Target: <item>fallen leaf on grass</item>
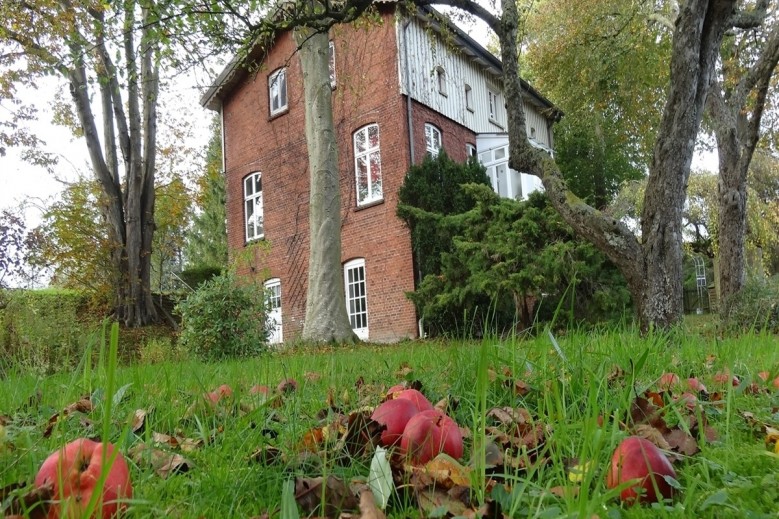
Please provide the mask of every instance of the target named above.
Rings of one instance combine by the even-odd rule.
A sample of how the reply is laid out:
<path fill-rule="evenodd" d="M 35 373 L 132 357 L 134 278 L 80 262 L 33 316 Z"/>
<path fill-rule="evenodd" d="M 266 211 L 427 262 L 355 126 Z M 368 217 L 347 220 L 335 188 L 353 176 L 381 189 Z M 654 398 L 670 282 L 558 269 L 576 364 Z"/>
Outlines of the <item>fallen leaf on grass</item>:
<path fill-rule="evenodd" d="M 132 460 L 140 466 L 151 466 L 156 473 L 165 480 L 172 474 L 186 473 L 195 466 L 191 461 L 178 454 L 154 448 L 144 444 L 138 444 L 130 449 L 128 453 Z"/>
<path fill-rule="evenodd" d="M 284 456 L 282 451 L 276 447 L 269 445 L 264 445 L 251 454 L 249 457 L 250 461 L 258 462 L 264 465 L 269 465 L 277 463 L 284 460 Z"/>
<path fill-rule="evenodd" d="M 470 487 L 457 486 L 447 490 L 432 486 L 427 488 L 421 489 L 416 492 L 418 504 L 424 512 L 424 517 L 452 517 L 463 516 L 474 511 L 474 508 L 470 498 L 472 493 Z"/>
<path fill-rule="evenodd" d="M 134 413 L 131 419 L 131 431 L 136 434 L 141 434 L 145 428 L 147 415 L 150 413 L 144 409 L 137 409 Z"/>
<path fill-rule="evenodd" d="M 359 509 L 359 503 L 351 491 L 340 478 L 330 475 L 326 480 L 322 477 L 310 478 L 298 477 L 295 481 L 295 499 L 305 515 L 311 515 L 323 505 L 325 509 L 318 512 L 327 517 L 337 517 L 342 511 L 353 511 Z"/>
<path fill-rule="evenodd" d="M 66 406 L 63 410 L 51 416 L 48 421 L 47 426 L 43 433 L 43 437 L 46 438 L 50 437 L 56 424 L 61 418 L 65 418 L 77 412 L 87 414 L 93 411 L 94 407 L 88 395 L 81 397 L 79 400 Z"/>
<path fill-rule="evenodd" d="M 452 457 L 443 453 L 438 455 L 432 460 L 423 466 L 404 465 L 404 470 L 411 474 L 412 484 L 416 487 L 421 487 L 434 486 L 440 488 L 449 489 L 458 486 L 470 486 L 471 481 L 470 476 L 471 468 L 462 465 Z"/>
<path fill-rule="evenodd" d="M 370 488 L 364 483 L 352 483 L 351 488 L 352 492 L 359 497 L 359 513 L 341 513 L 338 519 L 387 519 L 382 510 L 377 506 L 375 498 Z"/>
<path fill-rule="evenodd" d="M 12 484 L 0 489 L 0 511 L 7 517 L 17 516 L 32 519 L 44 519 L 48 517 L 49 507 L 49 502 L 53 497 L 53 485 L 45 485 L 41 487 L 37 487 L 33 485 Z"/>

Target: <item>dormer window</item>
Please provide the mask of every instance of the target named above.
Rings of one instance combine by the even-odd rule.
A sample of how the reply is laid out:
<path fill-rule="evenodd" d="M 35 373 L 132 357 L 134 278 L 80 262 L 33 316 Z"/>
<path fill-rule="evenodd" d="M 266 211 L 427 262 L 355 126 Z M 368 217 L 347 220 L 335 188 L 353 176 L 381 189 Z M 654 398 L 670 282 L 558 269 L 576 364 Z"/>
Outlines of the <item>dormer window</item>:
<path fill-rule="evenodd" d="M 530 139 L 536 140 L 536 131 L 535 127 L 530 127 Z"/>
<path fill-rule="evenodd" d="M 440 65 L 435 70 L 435 76 L 439 94 L 447 96 L 446 74 L 444 69 Z"/>
<path fill-rule="evenodd" d="M 464 85 L 465 101 L 467 110 L 474 112 L 473 103 L 473 98 L 472 89 L 470 85 L 466 84 Z"/>
<path fill-rule="evenodd" d="M 281 68 L 269 75 L 268 79 L 269 97 L 270 115 L 273 116 L 285 111 L 288 107 L 287 93 L 286 72 L 286 68 Z"/>
<path fill-rule="evenodd" d="M 493 90 L 488 90 L 489 117 L 490 121 L 497 122 L 498 97 L 498 93 L 491 91 Z"/>

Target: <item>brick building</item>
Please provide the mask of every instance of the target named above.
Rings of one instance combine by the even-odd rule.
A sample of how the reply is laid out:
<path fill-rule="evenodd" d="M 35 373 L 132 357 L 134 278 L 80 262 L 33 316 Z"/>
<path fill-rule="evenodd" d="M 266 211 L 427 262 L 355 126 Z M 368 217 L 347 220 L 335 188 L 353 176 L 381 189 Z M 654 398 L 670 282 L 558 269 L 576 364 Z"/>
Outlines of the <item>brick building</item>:
<path fill-rule="evenodd" d="M 415 282 L 409 231 L 395 215 L 399 188 L 410 165 L 443 148 L 452 159 L 464 162 L 469 155 L 477 155 L 486 167 L 496 190 L 503 196 L 521 197 L 539 186 L 537 179 L 508 169 L 505 103 L 501 100 L 500 61 L 455 27 L 444 31 L 430 17 L 429 8 L 405 16 L 390 2 L 379 4 L 380 22 L 334 27 L 331 32 L 331 73 L 334 119 L 338 142 L 341 179 L 342 264 L 346 291 L 333 297 L 345 297 L 354 331 L 366 341 L 389 342 L 418 335 L 417 315 L 404 294 L 414 290 Z M 259 276 L 273 295 L 271 304 L 277 324 L 271 340 L 293 339 L 301 333 L 305 312 L 308 254 L 309 175 L 305 137 L 302 74 L 292 34 L 282 31 L 271 45 L 254 47 L 248 59 L 261 65 L 254 70 L 236 61 L 228 65 L 200 101 L 205 107 L 219 112 L 222 118 L 224 170 L 226 176 L 228 245 L 232 256 L 246 253 L 241 274 Z M 551 153 L 553 144 L 551 126 L 557 110 L 528 84 L 525 105 L 530 140 Z M 267 248 L 248 247 L 255 243 L 267 244 Z"/>

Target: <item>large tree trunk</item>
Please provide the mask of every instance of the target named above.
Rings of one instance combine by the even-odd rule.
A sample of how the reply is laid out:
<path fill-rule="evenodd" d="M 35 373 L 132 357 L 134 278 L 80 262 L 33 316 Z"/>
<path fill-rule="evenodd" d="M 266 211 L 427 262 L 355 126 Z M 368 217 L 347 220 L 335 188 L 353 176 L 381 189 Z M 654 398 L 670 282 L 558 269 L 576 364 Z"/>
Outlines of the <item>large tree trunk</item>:
<path fill-rule="evenodd" d="M 568 190 L 557 166 L 552 159 L 529 145 L 525 131 L 525 121 L 521 103 L 522 87 L 518 72 L 517 31 L 519 17 L 515 0 L 502 0 L 503 13 L 498 24 L 491 24 L 499 35 L 504 71 L 504 90 L 507 102 L 510 145 L 510 164 L 512 168 L 540 176 L 551 202 L 565 220 L 580 234 L 592 242 L 614 262 L 625 276 L 634 299 L 642 329 L 653 327 L 665 328 L 678 322 L 682 315 L 682 211 L 695 141 L 702 117 L 704 105 L 722 38 L 736 5 L 735 0 L 690 0 L 683 5 L 677 19 L 671 63 L 671 76 L 668 97 L 655 145 L 642 217 L 642 235 L 640 244 L 626 226 L 592 208 Z"/>
<path fill-rule="evenodd" d="M 310 179 L 310 246 L 306 313 L 302 338 L 307 341 L 344 343 L 356 341 L 346 310 L 341 260 L 341 226 L 340 175 L 338 167 L 337 145 L 332 112 L 332 92 L 329 76 L 329 42 L 327 33 L 316 33 L 305 28 L 297 28 L 294 35 L 299 46 L 304 86 L 305 130 L 308 150 Z"/>
<path fill-rule="evenodd" d="M 718 206 L 719 212 L 718 227 L 719 279 L 722 314 L 727 315 L 731 298 L 743 288 L 746 275 L 745 260 L 747 188 L 748 171 L 760 136 L 760 127 L 771 79 L 779 62 L 779 23 L 773 21 L 772 26 L 765 28 L 766 39 L 754 63 L 744 72 L 738 66 L 728 65 L 723 66 L 722 75 L 714 86 L 707 107 L 711 116 L 719 154 Z M 754 23 L 765 23 L 768 19 L 765 12 L 757 11 Z M 736 58 L 732 56 L 724 56 L 723 61 Z"/>

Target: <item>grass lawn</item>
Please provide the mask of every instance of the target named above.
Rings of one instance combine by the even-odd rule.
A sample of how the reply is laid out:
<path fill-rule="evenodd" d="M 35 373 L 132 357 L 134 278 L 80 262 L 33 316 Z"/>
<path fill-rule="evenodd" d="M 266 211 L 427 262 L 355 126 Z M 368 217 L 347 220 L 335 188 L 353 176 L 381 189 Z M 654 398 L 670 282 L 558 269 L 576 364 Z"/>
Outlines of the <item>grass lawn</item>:
<path fill-rule="evenodd" d="M 315 443 L 323 417 L 335 418 L 334 406 L 347 413 L 366 405 L 377 406 L 389 386 L 402 381 L 419 381 L 431 402 L 449 397 L 451 416 L 471 433 L 465 442 L 464 466 L 484 447 L 485 429 L 494 425 L 486 416 L 495 405 L 526 409 L 544 436 L 537 444 L 503 453 L 515 461 L 498 469 L 477 467 L 467 475 L 474 508 L 482 499 L 499 504 L 506 517 L 776 517 L 779 512 L 779 457 L 766 442 L 766 425 L 779 426 L 779 394 L 770 383 L 779 373 L 779 339 L 773 335 L 722 339 L 680 333 L 642 338 L 632 330 L 556 336 L 559 349 L 548 335 L 522 340 L 486 340 L 476 343 L 415 341 L 392 346 L 362 346 L 312 350 L 302 349 L 245 360 L 215 364 L 189 362 L 126 366 L 115 370 L 81 366 L 72 372 L 45 378 L 22 373 L 0 381 L 0 420 L 6 423 L 4 437 L 0 432 L 0 488 L 19 482 L 30 482 L 47 455 L 75 437 L 107 437 L 125 453 L 141 444 L 153 445 L 153 432 L 192 439 L 197 446 L 185 453 L 167 443 L 156 447 L 185 456 L 192 464 L 187 472 L 161 477 L 147 458 L 129 463 L 135 492 L 128 517 L 230 517 L 281 516 L 279 510 L 284 482 L 294 478 L 333 475 L 347 480 L 368 475 L 372 453 L 344 456 L 328 442 Z M 635 429 L 628 419 L 637 396 L 658 388 L 660 375 L 671 371 L 680 375 L 680 385 L 657 397 L 668 404 L 662 415 L 668 426 L 685 432 L 691 416 L 700 421 L 704 415 L 717 434 L 712 442 L 699 438 L 700 453 L 677 455 L 678 490 L 672 503 L 632 506 L 619 504 L 618 491 L 606 489 L 605 476 L 615 446 Z M 455 505 L 445 500 L 423 511 L 409 486 L 392 497 L 386 514 L 391 517 L 452 516 Z M 298 381 L 298 390 L 268 399 L 248 392 L 256 384 L 275 386 L 287 377 Z M 693 376 L 708 387 L 708 396 L 698 392 L 699 403 L 689 412 L 684 401 L 672 402 L 686 390 L 686 378 Z M 50 418 L 84 395 L 92 395 L 94 410 L 61 416 L 45 435 Z M 204 403 L 202 394 L 229 383 L 235 400 L 224 399 L 213 409 Z M 738 387 L 716 382 L 715 375 L 726 370 L 740 378 Z M 144 427 L 133 433 L 133 417 L 139 408 L 148 411 Z M 278 449 L 282 459 L 258 461 L 251 454 Z M 756 375 L 762 370 L 771 373 L 767 384 Z M 114 394 L 109 406 L 105 394 Z"/>

